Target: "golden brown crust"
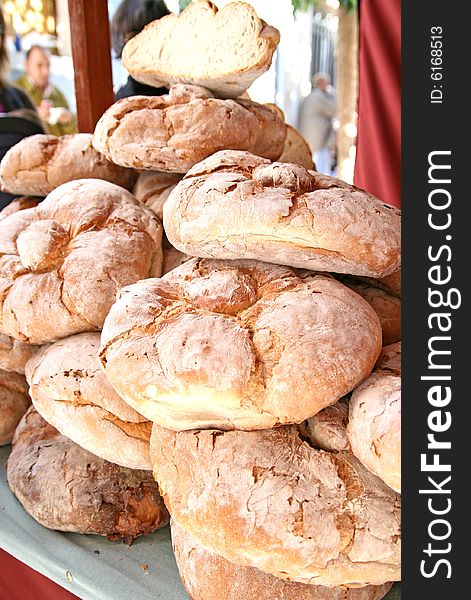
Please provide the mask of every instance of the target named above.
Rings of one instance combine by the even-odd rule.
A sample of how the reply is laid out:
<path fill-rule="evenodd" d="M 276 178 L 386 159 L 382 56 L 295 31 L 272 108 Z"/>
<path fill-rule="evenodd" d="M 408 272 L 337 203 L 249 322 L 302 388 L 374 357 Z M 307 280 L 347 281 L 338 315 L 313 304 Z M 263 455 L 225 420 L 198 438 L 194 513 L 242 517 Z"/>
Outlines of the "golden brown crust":
<path fill-rule="evenodd" d="M 31 403 L 28 393 L 28 386 L 24 375 L 13 372 L 4 371 L 0 369 L 0 446 L 11 442 L 15 430 L 19 422 Z"/>
<path fill-rule="evenodd" d="M 364 191 L 324 175 L 313 174 L 298 165 L 269 161 L 245 152 L 227 150 L 217 153 L 193 167 L 171 193 L 164 206 L 164 226 L 169 241 L 180 251 L 193 256 L 226 259 L 255 259 L 307 269 L 379 277 L 389 274 L 400 265 L 400 212 L 393 207 L 386 205 Z"/>
<path fill-rule="evenodd" d="M 171 520 L 172 543 L 181 578 L 192 600 L 260 600 L 264 599 L 275 600 L 381 600 L 393 585 L 389 583 L 378 586 L 369 586 L 358 588 L 327 587 L 290 582 L 265 573 L 253 567 L 236 565 L 204 547 L 173 520 Z"/>
<path fill-rule="evenodd" d="M 397 343 L 384 348 L 372 375 L 352 393 L 350 403 L 347 433 L 353 452 L 369 470 L 382 479 L 394 490 L 400 493 L 401 487 L 401 344 Z"/>
<path fill-rule="evenodd" d="M 298 274 L 290 268 L 254 261 L 224 261 L 192 259 L 161 278 L 141 281 L 121 291 L 105 322 L 102 333 L 100 357 L 108 378 L 119 394 L 132 406 L 151 420 L 173 429 L 211 428 L 232 429 L 259 429 L 285 423 L 300 422 L 342 397 L 368 376 L 381 349 L 381 329 L 377 315 L 362 298 L 329 276 L 305 272 Z"/>
<path fill-rule="evenodd" d="M 268 25 L 258 17 L 253 7 L 244 2 L 232 2 L 220 11 L 210 0 L 195 0 L 179 15 L 171 14 L 151 23 L 140 33 L 128 41 L 123 51 L 123 64 L 135 79 L 155 87 L 164 86 L 168 87 L 176 83 L 197 84 L 213 90 L 218 97 L 237 97 L 250 87 L 254 80 L 269 68 L 280 37 L 278 30 Z"/>
<path fill-rule="evenodd" d="M 85 179 L 67 183 L 55 189 L 38 207 L 18 212 L 0 221 L 0 326 L 6 334 L 28 343 L 41 344 L 62 338 L 77 332 L 99 330 L 119 288 L 145 277 L 160 275 L 162 260 L 162 227 L 156 217 L 127 191 L 107 181 L 92 179 Z"/>
<path fill-rule="evenodd" d="M 61 184 L 74 180 L 86 178 L 102 179 L 131 190 L 136 175 L 133 171 L 116 165 L 111 162 L 93 148 L 92 143 L 92 134 L 82 133 L 57 137 L 52 135 L 38 134 L 25 138 L 9 150 L 2 160 L 0 168 L 0 181 L 2 189 L 11 193 L 38 196 L 45 196 Z"/>
<path fill-rule="evenodd" d="M 150 533 L 168 523 L 168 513 L 160 496 L 158 487 L 149 471 L 127 469 L 105 461 L 86 451 L 61 434 L 44 420 L 32 407 L 24 417 L 15 433 L 12 450 L 7 463 L 8 485 L 28 513 L 42 525 L 52 529 L 82 533 L 93 533 L 107 536 L 111 539 L 123 538 L 129 541 L 138 536 Z"/>
<path fill-rule="evenodd" d="M 195 164 L 223 148 L 246 150 L 275 160 L 282 154 L 286 131 L 285 124 L 277 115 L 265 107 L 249 100 L 224 100 L 213 97 L 207 89 L 179 84 L 172 87 L 167 95 L 154 97 L 136 96 L 122 99 L 111 106 L 102 116 L 96 126 L 93 139 L 94 147 L 112 161 L 123 166 L 139 169 L 185 173 Z"/>
<path fill-rule="evenodd" d="M 128 468 L 143 469 L 150 469 L 149 444 L 151 424 L 122 400 L 108 382 L 101 368 L 97 355 L 100 343 L 99 333 L 84 333 L 69 337 L 54 343 L 37 353 L 27 364 L 26 373 L 34 406 L 44 419 L 63 434 L 85 449 L 104 459 Z"/>
<path fill-rule="evenodd" d="M 370 304 L 377 314 L 381 323 L 383 334 L 383 345 L 388 345 L 401 341 L 401 302 L 400 298 L 383 289 L 379 280 L 370 279 L 368 283 L 353 277 L 336 276 L 339 280 L 364 298 Z"/>
<path fill-rule="evenodd" d="M 330 453 L 315 449 L 302 440 L 297 429 L 292 426 L 249 432 L 236 431 L 224 432 L 216 430 L 173 432 L 154 424 L 151 439 L 151 457 L 154 475 L 174 520 L 205 546 L 234 563 L 258 568 L 273 575 L 302 583 L 333 586 L 378 585 L 400 579 L 400 497 L 373 475 L 350 453 Z"/>
<path fill-rule="evenodd" d="M 350 450 L 350 444 L 347 437 L 346 430 L 348 419 L 349 406 L 348 397 L 344 397 L 336 403 L 324 409 L 300 425 L 299 429 L 301 434 L 304 438 L 308 438 L 313 446 L 327 451 L 338 452 Z"/>

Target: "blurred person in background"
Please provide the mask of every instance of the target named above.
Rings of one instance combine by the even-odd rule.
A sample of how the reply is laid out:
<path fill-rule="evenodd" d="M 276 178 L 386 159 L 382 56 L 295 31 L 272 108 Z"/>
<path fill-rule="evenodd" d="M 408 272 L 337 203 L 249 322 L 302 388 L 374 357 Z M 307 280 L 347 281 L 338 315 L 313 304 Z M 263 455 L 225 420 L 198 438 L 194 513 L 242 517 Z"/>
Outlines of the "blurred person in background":
<path fill-rule="evenodd" d="M 111 41 L 113 50 L 117 58 L 121 58 L 122 53 L 125 43 L 136 35 L 149 23 L 171 13 L 163 0 L 123 0 L 117 9 L 111 21 Z M 164 87 L 155 88 L 137 81 L 129 75 L 126 84 L 117 91 L 115 97 L 115 101 L 126 97 L 138 95 L 155 96 L 166 94 L 169 91 Z"/>
<path fill-rule="evenodd" d="M 336 113 L 336 99 L 330 84 L 330 77 L 326 74 L 318 73 L 313 76 L 313 90 L 301 103 L 299 118 L 299 130 L 309 144 L 313 155 L 313 159 L 316 164 L 317 171 L 330 175 L 333 174 L 333 167 L 335 160 L 335 134 L 333 124 Z"/>
<path fill-rule="evenodd" d="M 77 132 L 76 119 L 70 111 L 65 95 L 57 87 L 50 82 L 50 61 L 49 54 L 43 47 L 33 44 L 26 54 L 25 67 L 25 74 L 16 80 L 16 84 L 28 93 L 35 104 L 48 133 L 58 136 Z"/>

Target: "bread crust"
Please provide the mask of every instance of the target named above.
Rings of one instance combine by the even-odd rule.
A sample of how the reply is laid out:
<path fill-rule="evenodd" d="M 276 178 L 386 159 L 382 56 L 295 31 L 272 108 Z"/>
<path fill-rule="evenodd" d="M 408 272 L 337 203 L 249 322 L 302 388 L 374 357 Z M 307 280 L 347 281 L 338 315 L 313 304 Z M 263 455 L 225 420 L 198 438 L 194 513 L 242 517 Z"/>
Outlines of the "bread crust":
<path fill-rule="evenodd" d="M 349 404 L 349 397 L 344 397 L 336 403 L 327 407 L 312 417 L 301 424 L 299 429 L 302 436 L 309 439 L 310 443 L 317 448 L 333 452 L 339 452 L 351 450 L 349 441 L 346 432 L 348 420 Z"/>
<path fill-rule="evenodd" d="M 196 86 L 179 84 L 172 86 L 168 95 L 152 97 L 136 96 L 122 99 L 111 106 L 102 116 L 96 126 L 93 139 L 94 147 L 112 161 L 122 166 L 157 171 L 185 173 L 195 164 L 223 148 L 246 150 L 275 160 L 282 154 L 286 133 L 286 126 L 279 116 L 264 106 L 248 100 L 215 99 L 209 90 Z"/>
<path fill-rule="evenodd" d="M 28 386 L 25 377 L 21 374 L 0 369 L 0 446 L 11 442 L 16 428 L 20 420 L 30 405 L 31 401 L 28 395 Z"/>
<path fill-rule="evenodd" d="M 24 343 L 19 341 L 4 334 L 0 333 L 0 370 L 11 371 L 24 375 L 26 362 L 39 350 L 39 346 Z"/>
<path fill-rule="evenodd" d="M 102 370 L 98 357 L 100 338 L 98 333 L 82 333 L 56 342 L 37 353 L 27 364 L 26 375 L 33 404 L 41 416 L 61 433 L 92 453 L 108 461 L 125 467 L 137 469 L 151 469 L 149 454 L 149 442 L 152 424 L 121 399 L 108 382 Z"/>
<path fill-rule="evenodd" d="M 301 166 L 308 170 L 315 170 L 315 165 L 312 158 L 312 153 L 308 143 L 299 131 L 287 124 L 287 132 L 283 152 L 279 159 L 279 162 L 289 163 L 293 163 Z"/>
<path fill-rule="evenodd" d="M 172 543 L 181 578 L 192 600 L 260 600 L 264 598 L 271 600 L 381 600 L 393 585 L 389 583 L 378 586 L 368 586 L 360 588 L 352 588 L 328 587 L 291 582 L 272 576 L 252 567 L 236 565 L 204 547 L 173 520 L 171 520 Z"/>
<path fill-rule="evenodd" d="M 102 332 L 100 358 L 106 374 L 115 389 L 134 408 L 151 420 L 173 429 L 211 428 L 230 429 L 260 429 L 286 423 L 299 423 L 346 394 L 369 375 L 381 350 L 381 330 L 378 316 L 362 298 L 329 276 L 306 272 L 299 274 L 289 268 L 256 261 L 224 261 L 192 259 L 159 279 L 149 279 L 123 289 L 106 319 Z"/>
<path fill-rule="evenodd" d="M 275 576 L 301 583 L 332 586 L 379 585 L 400 579 L 400 497 L 373 475 L 350 453 L 331 453 L 315 449 L 302 440 L 296 427 L 288 426 L 251 432 L 207 430 L 173 432 L 154 424 L 151 439 L 151 456 L 153 471 L 168 509 L 175 521 L 203 545 L 234 563 L 258 568 Z"/>
<path fill-rule="evenodd" d="M 160 276 L 162 263 L 162 226 L 154 214 L 140 203 L 126 190 L 106 181 L 93 179 L 71 181 L 56 188 L 38 207 L 20 211 L 0 221 L 0 326 L 5 334 L 27 343 L 42 344 L 84 331 L 100 330 L 118 289 L 147 276 Z"/>
<path fill-rule="evenodd" d="M 163 205 L 172 190 L 181 179 L 181 174 L 158 172 L 149 171 L 140 173 L 136 180 L 133 190 L 134 196 L 156 214 L 161 222 L 163 219 Z"/>
<path fill-rule="evenodd" d="M 93 148 L 92 143 L 93 134 L 85 133 L 65 135 L 60 137 L 51 135 L 39 134 L 25 138 L 10 149 L 2 160 L 0 167 L 0 183 L 3 190 L 15 194 L 20 194 L 36 196 L 45 196 L 59 186 L 69 181 L 86 178 L 102 179 L 131 190 L 135 179 L 135 174 L 132 170 L 121 167 L 111 162 Z"/>
<path fill-rule="evenodd" d="M 0 211 L 0 220 L 1 220 L 12 214 L 24 209 L 33 208 L 37 206 L 42 199 L 31 196 L 22 196 L 24 197 L 17 198 L 13 200 L 6 206 Z"/>
<path fill-rule="evenodd" d="M 349 419 L 347 434 L 353 452 L 371 472 L 379 477 L 394 490 L 400 493 L 401 489 L 401 342 L 385 347 L 371 376 L 353 392 L 350 400 Z"/>
<path fill-rule="evenodd" d="M 345 276 L 347 277 L 339 276 L 337 278 L 365 299 L 370 304 L 377 314 L 381 323 L 383 334 L 383 346 L 395 343 L 401 341 L 401 299 L 385 290 L 384 287 L 379 280 L 371 279 L 367 282 L 353 277 Z"/>
<path fill-rule="evenodd" d="M 125 67 L 136 80 L 155 87 L 170 86 L 177 83 L 195 84 L 208 88 L 221 98 L 234 98 L 240 96 L 262 74 L 271 66 L 272 57 L 280 39 L 279 31 L 259 19 L 253 7 L 244 2 L 232 2 L 221 10 L 208 0 L 195 0 L 179 15 L 171 14 L 149 24 L 137 35 L 127 42 L 123 50 L 122 59 Z"/>
<path fill-rule="evenodd" d="M 128 542 L 141 535 L 147 534 L 168 523 L 168 513 L 160 496 L 158 487 L 149 471 L 127 469 L 103 460 L 88 452 L 61 434 L 44 420 L 32 407 L 23 418 L 15 433 L 12 450 L 7 462 L 7 475 L 10 488 L 27 512 L 43 526 L 61 531 L 103 535 L 113 540 L 125 538 Z"/>
<path fill-rule="evenodd" d="M 401 259 L 400 212 L 393 207 L 386 205 L 364 191 L 344 183 L 339 186 L 336 179 L 311 173 L 297 165 L 269 161 L 246 152 L 221 151 L 193 167 L 171 193 L 164 206 L 164 227 L 170 243 L 184 253 L 194 256 L 224 259 L 255 259 L 307 269 L 376 277 L 381 277 L 398 268 Z"/>

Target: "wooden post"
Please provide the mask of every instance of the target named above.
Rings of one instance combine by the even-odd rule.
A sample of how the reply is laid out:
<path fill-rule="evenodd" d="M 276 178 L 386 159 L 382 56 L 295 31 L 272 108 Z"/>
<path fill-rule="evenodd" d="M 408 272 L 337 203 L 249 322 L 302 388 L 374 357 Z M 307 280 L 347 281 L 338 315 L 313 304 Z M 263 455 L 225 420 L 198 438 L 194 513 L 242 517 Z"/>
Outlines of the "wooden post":
<path fill-rule="evenodd" d="M 96 123 L 103 113 L 113 102 L 113 92 L 109 24 L 107 0 L 68 0 L 72 51 L 74 67 L 74 76 L 77 107 L 78 127 L 80 132 L 93 132 Z"/>

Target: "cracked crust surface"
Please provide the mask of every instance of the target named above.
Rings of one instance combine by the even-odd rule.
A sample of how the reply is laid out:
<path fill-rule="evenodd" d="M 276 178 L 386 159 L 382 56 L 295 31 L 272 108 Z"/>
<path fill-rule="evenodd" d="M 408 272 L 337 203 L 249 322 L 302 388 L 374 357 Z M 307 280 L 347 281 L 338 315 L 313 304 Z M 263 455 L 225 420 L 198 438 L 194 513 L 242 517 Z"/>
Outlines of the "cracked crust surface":
<path fill-rule="evenodd" d="M 386 291 L 379 280 L 370 279 L 368 283 L 352 277 L 337 276 L 339 280 L 364 298 L 370 304 L 377 314 L 381 323 L 383 334 L 383 346 L 396 343 L 401 340 L 401 299 L 389 291 Z"/>
<path fill-rule="evenodd" d="M 25 377 L 21 374 L 0 369 L 0 445 L 11 443 L 16 427 L 31 403 L 31 400 L 28 395 L 28 386 Z"/>
<path fill-rule="evenodd" d="M 349 452 L 332 453 L 317 450 L 302 440 L 296 427 L 288 426 L 251 432 L 208 430 L 174 432 L 153 424 L 151 440 L 151 457 L 154 475 L 173 519 L 204 546 L 237 564 L 254 567 L 276 576 L 301 583 L 332 586 L 352 586 L 377 585 L 400 579 L 400 497 L 373 475 Z"/>
<path fill-rule="evenodd" d="M 112 161 L 125 167 L 179 173 L 185 173 L 195 164 L 216 152 L 225 148 L 244 150 L 275 160 L 282 154 L 286 133 L 286 127 L 283 120 L 268 108 L 249 100 L 225 100 L 214 98 L 209 90 L 195 86 L 179 85 L 172 86 L 168 95 L 155 97 L 137 96 L 121 99 L 110 107 L 102 116 L 96 126 L 93 139 L 94 147 Z"/>
<path fill-rule="evenodd" d="M 123 65 L 136 80 L 155 87 L 164 86 L 168 87 L 176 83 L 197 84 L 214 91 L 218 97 L 239 97 L 261 75 L 271 66 L 272 57 L 281 37 L 278 30 L 259 19 L 253 7 L 244 2 L 232 2 L 221 10 L 208 0 L 198 0 L 191 3 L 180 15 L 171 14 L 149 24 L 126 44 L 123 50 Z"/>
<path fill-rule="evenodd" d="M 33 404 L 41 416 L 61 433 L 85 449 L 102 458 L 125 467 L 137 469 L 151 469 L 149 454 L 149 442 L 152 424 L 122 400 L 107 381 L 98 359 L 100 340 L 99 333 L 83 333 L 58 341 L 40 351 L 27 364 L 26 375 Z"/>
<path fill-rule="evenodd" d="M 24 343 L 19 341 L 4 334 L 0 333 L 0 369 L 7 371 L 12 371 L 17 373 L 24 374 L 27 361 L 39 350 L 39 346 Z"/>
<path fill-rule="evenodd" d="M 336 403 L 327 407 L 312 417 L 301 424 L 299 429 L 302 436 L 309 439 L 311 444 L 318 448 L 328 451 L 337 452 L 350 450 L 350 444 L 347 437 L 346 430 L 348 421 L 349 405 L 348 397 L 344 397 Z"/>
<path fill-rule="evenodd" d="M 360 588 L 327 587 L 290 582 L 268 574 L 253 567 L 234 564 L 209 549 L 205 548 L 173 520 L 171 520 L 172 543 L 181 578 L 192 600 L 260 600 L 264 598 L 271 600 L 381 600 L 393 585 L 389 583 L 378 586 L 367 586 Z"/>
<path fill-rule="evenodd" d="M 203 427 L 227 429 L 260 429 L 284 423 L 299 423 L 345 395 L 369 375 L 381 350 L 381 329 L 378 317 L 362 298 L 329 276 L 307 272 L 299 273 L 289 268 L 256 261 L 224 261 L 192 259 L 161 278 L 142 281 L 121 290 L 105 321 L 101 337 L 100 359 L 111 384 L 128 403 L 152 421 L 175 430 Z"/>
<path fill-rule="evenodd" d="M 41 344 L 83 331 L 96 331 L 100 329 L 119 288 L 148 276 L 160 276 L 162 263 L 162 226 L 154 214 L 140 203 L 126 190 L 106 181 L 94 179 L 71 181 L 56 188 L 38 207 L 20 211 L 0 221 L 0 326 L 5 334 L 27 343 Z"/>
<path fill-rule="evenodd" d="M 349 419 L 347 434 L 353 452 L 370 471 L 382 479 L 394 490 L 400 493 L 401 489 L 401 344 L 397 343 L 385 347 L 371 376 L 353 392 L 350 400 Z"/>
<path fill-rule="evenodd" d="M 245 152 L 227 150 L 217 153 L 193 167 L 171 193 L 164 206 L 164 225 L 167 236 L 172 245 L 186 254 L 207 258 L 234 259 L 246 258 L 309 269 L 375 277 L 383 277 L 400 266 L 400 211 L 381 202 L 375 197 L 360 189 L 324 175 L 310 172 L 298 165 L 270 161 Z"/>
<path fill-rule="evenodd" d="M 130 541 L 134 538 L 149 533 L 168 523 L 168 513 L 160 496 L 158 486 L 149 471 L 128 469 L 106 461 L 88 452 L 61 434 L 49 424 L 31 407 L 20 423 L 15 433 L 12 450 L 7 462 L 7 475 L 10 488 L 28 513 L 43 526 L 62 531 L 104 535 L 112 539 L 124 539 Z"/>
<path fill-rule="evenodd" d="M 92 178 L 105 180 L 131 190 L 135 177 L 134 171 L 119 166 L 111 162 L 93 148 L 92 143 L 92 134 L 81 133 L 65 135 L 60 137 L 51 135 L 39 134 L 25 138 L 9 150 L 1 161 L 0 172 L 0 181 L 2 190 L 15 194 L 21 194 L 37 196 L 45 196 L 60 185 L 69 181 L 86 178 Z"/>

